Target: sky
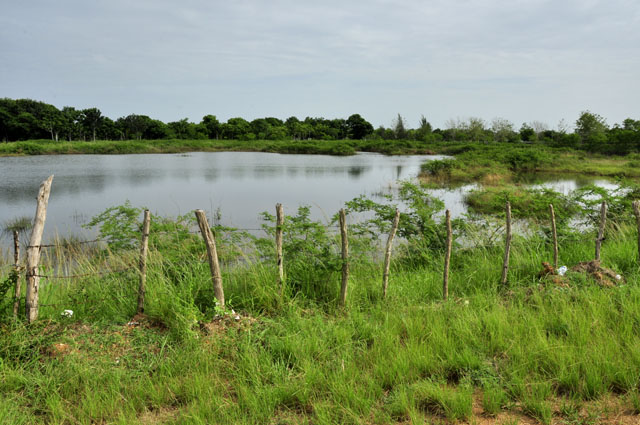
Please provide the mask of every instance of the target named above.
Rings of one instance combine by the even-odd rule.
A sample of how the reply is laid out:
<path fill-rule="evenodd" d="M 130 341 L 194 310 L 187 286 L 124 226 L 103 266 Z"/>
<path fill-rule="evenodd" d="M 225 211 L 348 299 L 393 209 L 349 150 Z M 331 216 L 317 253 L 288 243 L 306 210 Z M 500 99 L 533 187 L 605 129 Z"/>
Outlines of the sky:
<path fill-rule="evenodd" d="M 479 117 L 489 122 L 496 117 L 508 119 L 518 128 L 523 122 L 540 121 L 555 129 L 561 119 L 573 126 L 581 111 L 590 110 L 614 125 L 629 117 L 640 120 L 640 3 L 636 0 L 477 0 L 315 0 L 209 0 L 0 0 L 0 97 L 31 98 L 58 106 L 96 107 L 113 119 L 135 113 L 169 122 L 185 118 L 198 123 L 204 115 L 213 114 L 223 121 L 238 116 L 249 120 L 266 116 L 345 118 L 358 112 L 375 126 L 390 126 L 398 113 L 404 117 L 409 127 L 417 127 L 422 114 L 436 127 L 444 128 L 449 120 Z"/>

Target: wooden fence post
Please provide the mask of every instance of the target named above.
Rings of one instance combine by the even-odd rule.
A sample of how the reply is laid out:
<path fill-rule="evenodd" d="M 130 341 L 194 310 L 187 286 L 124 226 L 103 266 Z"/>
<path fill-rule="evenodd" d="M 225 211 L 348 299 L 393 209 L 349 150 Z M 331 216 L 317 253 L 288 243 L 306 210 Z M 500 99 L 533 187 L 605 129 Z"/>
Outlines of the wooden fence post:
<path fill-rule="evenodd" d="M 398 227 L 399 221 L 400 213 L 398 209 L 396 209 L 393 223 L 387 242 L 385 252 L 385 256 L 383 274 L 383 297 L 386 297 L 388 285 L 388 281 L 390 264 L 392 243 L 396 233 Z"/>
<path fill-rule="evenodd" d="M 140 279 L 138 295 L 137 312 L 139 314 L 144 312 L 144 307 L 145 289 L 147 270 L 148 241 L 150 226 L 150 214 L 149 210 L 144 210 L 144 214 L 142 234 L 139 265 L 140 273 Z"/>
<path fill-rule="evenodd" d="M 552 231 L 553 241 L 554 257 L 554 261 L 553 265 L 555 271 L 558 267 L 558 246 L 557 231 L 555 214 L 553 204 L 549 204 L 551 219 Z"/>
<path fill-rule="evenodd" d="M 214 294 L 220 307 L 224 309 L 225 303 L 224 294 L 221 275 L 215 242 L 215 240 L 208 223 L 205 212 L 199 209 L 195 211 L 201 233 L 206 245 L 208 257 L 212 278 L 214 290 Z"/>
<path fill-rule="evenodd" d="M 346 218 L 346 214 L 344 209 L 339 210 L 339 217 L 341 234 L 342 250 L 342 278 L 340 296 L 340 303 L 342 306 L 346 305 L 347 289 L 349 271 L 348 252 L 348 240 Z"/>
<path fill-rule="evenodd" d="M 282 204 L 278 203 L 276 205 L 276 232 L 275 236 L 276 250 L 276 258 L 278 270 L 278 275 L 281 295 L 281 299 L 284 295 L 284 279 L 283 256 L 283 235 L 284 215 L 283 208 Z"/>
<path fill-rule="evenodd" d="M 637 200 L 633 202 L 633 207 L 634 213 L 636 217 L 637 226 L 638 246 L 638 261 L 640 264 L 640 201 Z"/>
<path fill-rule="evenodd" d="M 510 251 L 512 235 L 511 222 L 511 211 L 510 202 L 506 202 L 506 230 L 505 251 L 503 264 L 502 271 L 502 275 L 501 282 L 504 287 L 507 283 L 509 263 Z"/>
<path fill-rule="evenodd" d="M 596 241 L 595 250 L 595 260 L 600 262 L 601 254 L 601 245 L 604 238 L 604 234 L 606 222 L 607 206 L 606 202 L 602 202 L 601 206 L 600 217 L 600 222 L 598 234 Z"/>
<path fill-rule="evenodd" d="M 17 317 L 19 310 L 21 294 L 21 282 L 19 273 L 20 269 L 19 259 L 20 257 L 20 250 L 19 233 L 17 230 L 13 230 L 14 252 L 14 262 L 15 284 L 15 298 L 13 308 L 13 313 L 14 317 Z"/>
<path fill-rule="evenodd" d="M 446 301 L 448 298 L 448 289 L 449 273 L 450 261 L 452 246 L 452 236 L 451 219 L 450 210 L 446 209 L 446 228 L 447 232 L 446 247 L 445 260 L 444 265 L 443 288 L 443 299 Z"/>
<path fill-rule="evenodd" d="M 52 182 L 54 176 L 52 174 L 48 179 L 42 182 L 40 186 L 37 198 L 37 206 L 31 236 L 27 247 L 26 282 L 26 296 L 25 307 L 27 322 L 31 323 L 37 319 L 38 313 L 39 280 L 38 269 L 41 251 L 40 245 L 42 240 L 42 236 L 46 219 L 46 213 Z"/>

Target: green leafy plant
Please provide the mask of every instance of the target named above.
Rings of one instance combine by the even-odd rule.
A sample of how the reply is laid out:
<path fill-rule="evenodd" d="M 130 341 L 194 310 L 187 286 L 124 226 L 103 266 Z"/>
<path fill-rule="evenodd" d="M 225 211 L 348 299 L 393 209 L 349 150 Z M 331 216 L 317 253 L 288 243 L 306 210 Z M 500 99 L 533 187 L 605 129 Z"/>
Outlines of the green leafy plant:
<path fill-rule="evenodd" d="M 600 219 L 600 206 L 602 202 L 606 202 L 608 207 L 607 214 L 607 220 L 615 225 L 632 222 L 634 219 L 631 205 L 634 200 L 640 199 L 640 184 L 629 180 L 619 179 L 616 188 L 606 188 L 590 184 L 577 189 L 573 194 L 573 202 L 578 206 L 579 216 L 586 224 L 597 225 Z"/>
<path fill-rule="evenodd" d="M 327 226 L 317 221 L 310 219 L 310 206 L 300 206 L 294 216 L 285 216 L 283 228 L 283 250 L 285 275 L 288 289 L 294 294 L 300 292 L 315 299 L 332 300 L 335 296 L 335 288 L 329 282 L 336 281 L 331 277 L 341 268 L 341 261 L 338 254 L 335 236 L 329 232 Z M 264 260 L 274 263 L 275 253 L 273 238 L 275 234 L 275 216 L 263 211 L 262 216 L 267 223 L 262 226 L 269 237 L 257 240 L 257 245 Z"/>
<path fill-rule="evenodd" d="M 442 225 L 444 202 L 430 195 L 425 188 L 417 184 L 405 181 L 401 185 L 396 196 L 388 195 L 384 196 L 385 202 L 377 202 L 364 196 L 356 198 L 346 203 L 347 211 L 351 213 L 362 213 L 366 218 L 356 225 L 351 226 L 353 233 L 376 240 L 380 238 L 386 238 L 391 228 L 396 208 L 402 209 L 400 216 L 397 235 L 407 241 L 404 258 L 413 263 L 422 263 L 429 260 L 432 253 L 442 251 L 446 243 L 446 228 Z M 459 229 L 462 223 L 458 220 L 452 220 L 452 228 Z M 435 218 L 439 215 L 440 219 Z"/>
<path fill-rule="evenodd" d="M 451 177 L 451 171 L 459 165 L 455 159 L 442 159 L 440 160 L 435 160 L 429 161 L 423 164 L 421 168 L 422 172 L 432 177 L 447 178 Z"/>
<path fill-rule="evenodd" d="M 141 222 L 140 215 L 145 208 L 137 208 L 132 206 L 128 200 L 122 205 L 108 208 L 101 213 L 93 217 L 91 221 L 82 227 L 88 228 L 99 227 L 99 237 L 107 242 L 110 248 L 114 251 L 132 249 L 135 245 L 135 241 L 140 238 Z"/>

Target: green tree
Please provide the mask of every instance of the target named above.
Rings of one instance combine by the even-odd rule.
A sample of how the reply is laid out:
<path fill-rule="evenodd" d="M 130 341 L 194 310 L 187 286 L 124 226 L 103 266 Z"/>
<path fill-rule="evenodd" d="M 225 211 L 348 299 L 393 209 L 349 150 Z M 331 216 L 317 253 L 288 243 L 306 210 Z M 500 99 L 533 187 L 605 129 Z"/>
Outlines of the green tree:
<path fill-rule="evenodd" d="M 348 137 L 352 139 L 359 140 L 364 138 L 374 132 L 373 126 L 371 124 L 358 114 L 353 114 L 346 120 L 347 132 Z"/>
<path fill-rule="evenodd" d="M 46 105 L 43 111 L 42 120 L 42 124 L 46 130 L 50 133 L 51 139 L 57 142 L 59 139 L 59 133 L 64 129 L 65 123 L 65 118 L 62 112 L 58 110 L 55 106 L 51 105 Z"/>
<path fill-rule="evenodd" d="M 522 141 L 527 141 L 531 142 L 537 140 L 537 136 L 535 131 L 531 125 L 525 122 L 526 123 L 523 123 L 519 131 L 519 134 Z"/>
<path fill-rule="evenodd" d="M 147 126 L 143 133 L 142 138 L 149 140 L 157 140 L 171 137 L 170 136 L 170 130 L 167 124 L 159 120 L 149 119 L 147 122 Z"/>
<path fill-rule="evenodd" d="M 267 139 L 272 140 L 285 140 L 287 137 L 287 129 L 283 121 L 277 118 L 273 117 L 268 117 L 264 119 L 269 125 L 269 132 L 267 135 Z"/>
<path fill-rule="evenodd" d="M 625 130 L 636 131 L 640 131 L 640 120 L 634 120 L 630 118 L 628 118 L 623 121 L 623 129 Z"/>
<path fill-rule="evenodd" d="M 416 138 L 423 141 L 427 141 L 431 135 L 433 131 L 432 125 L 429 123 L 423 114 L 420 119 L 418 128 L 415 133 Z"/>
<path fill-rule="evenodd" d="M 258 118 L 253 120 L 250 124 L 251 131 L 255 136 L 258 139 L 264 140 L 269 138 L 269 135 L 271 126 L 268 121 L 263 118 Z"/>
<path fill-rule="evenodd" d="M 8 111 L 0 103 L 0 136 L 3 142 L 7 142 L 9 137 L 9 132 L 10 122 L 12 121 L 12 117 Z"/>
<path fill-rule="evenodd" d="M 590 150 L 600 150 L 607 140 L 606 133 L 608 129 L 605 119 L 599 115 L 588 111 L 583 111 L 576 122 L 576 132 L 580 137 L 583 146 Z"/>
<path fill-rule="evenodd" d="M 476 117 L 470 117 L 467 121 L 464 128 L 466 131 L 470 140 L 475 141 L 486 141 L 487 138 L 485 133 L 486 125 L 483 119 Z"/>
<path fill-rule="evenodd" d="M 300 122 L 298 118 L 294 116 L 290 116 L 292 117 L 287 118 L 284 124 L 287 130 L 288 135 L 293 139 L 297 138 L 296 132 L 297 126 Z"/>
<path fill-rule="evenodd" d="M 517 140 L 516 133 L 513 125 L 509 120 L 502 118 L 497 117 L 492 120 L 491 130 L 493 131 L 495 140 L 499 142 L 513 142 Z"/>
<path fill-rule="evenodd" d="M 123 136 L 127 139 L 134 139 L 141 140 L 144 133 L 151 124 L 151 119 L 147 116 L 143 115 L 131 114 L 126 117 L 119 118 L 116 122 L 117 126 L 121 129 Z"/>
<path fill-rule="evenodd" d="M 189 123 L 187 118 L 183 119 L 178 121 L 168 123 L 167 126 L 173 131 L 174 135 L 177 139 L 189 139 Z"/>
<path fill-rule="evenodd" d="M 63 126 L 63 131 L 66 136 L 67 140 L 70 141 L 79 136 L 80 130 L 80 123 L 82 112 L 73 108 L 75 107 L 66 106 L 62 108 Z"/>
<path fill-rule="evenodd" d="M 398 113 L 397 117 L 394 121 L 392 126 L 393 128 L 394 135 L 396 139 L 406 139 L 407 137 L 407 131 L 406 127 L 405 122 L 402 116 Z"/>
<path fill-rule="evenodd" d="M 221 124 L 215 115 L 205 115 L 202 120 L 201 123 L 205 128 L 209 139 L 219 139 L 221 131 Z"/>
<path fill-rule="evenodd" d="M 250 127 L 250 123 L 244 119 L 240 117 L 230 118 L 226 123 L 222 125 L 222 132 L 223 138 L 228 139 L 247 140 L 248 135 L 251 131 Z"/>
<path fill-rule="evenodd" d="M 99 126 L 97 130 L 98 137 L 102 140 L 115 140 L 120 139 L 122 135 L 120 130 L 114 121 L 110 118 L 105 116 L 101 120 Z"/>
<path fill-rule="evenodd" d="M 82 125 L 86 128 L 91 131 L 93 141 L 96 141 L 96 131 L 99 126 L 102 119 L 103 118 L 101 112 L 98 108 L 90 108 L 82 110 Z"/>

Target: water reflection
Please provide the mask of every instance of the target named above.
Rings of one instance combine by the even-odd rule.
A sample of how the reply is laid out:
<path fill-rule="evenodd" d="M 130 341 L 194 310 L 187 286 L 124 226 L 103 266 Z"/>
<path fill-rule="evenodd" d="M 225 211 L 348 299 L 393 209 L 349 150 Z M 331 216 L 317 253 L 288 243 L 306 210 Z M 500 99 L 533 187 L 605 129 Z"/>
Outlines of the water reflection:
<path fill-rule="evenodd" d="M 363 166 L 353 166 L 348 168 L 348 175 L 352 178 L 358 178 L 365 172 L 366 168 Z"/>
<path fill-rule="evenodd" d="M 55 175 L 45 233 L 88 233 L 79 226 L 108 207 L 121 204 L 129 200 L 136 206 L 146 206 L 158 215 L 171 216 L 183 214 L 197 208 L 211 210 L 221 208 L 223 224 L 255 229 L 261 211 L 271 211 L 276 202 L 284 203 L 287 213 L 294 213 L 299 205 L 311 205 L 315 219 L 330 216 L 346 202 L 363 193 L 379 192 L 397 180 L 415 177 L 419 172 L 421 163 L 433 157 L 409 156 L 390 157 L 366 153 L 348 157 L 293 155 L 241 152 L 219 152 L 215 153 L 192 153 L 188 155 L 79 155 L 0 158 L 0 222 L 21 215 L 32 216 L 39 183 L 50 174 Z"/>
<path fill-rule="evenodd" d="M 211 169 L 206 169 L 203 174 L 205 181 L 209 183 L 215 182 L 219 177 L 220 173 L 218 169 L 213 168 Z"/>
<path fill-rule="evenodd" d="M 423 162 L 442 156 L 388 156 L 366 153 L 345 157 L 294 155 L 242 152 L 218 152 L 183 155 L 128 155 L 116 156 L 98 155 L 15 157 L 0 158 L 0 223 L 21 215 L 33 216 L 39 183 L 50 174 L 55 174 L 46 226 L 46 235 L 74 233 L 80 235 L 94 236 L 80 226 L 108 207 L 122 204 L 128 199 L 134 206 L 147 206 L 155 215 L 176 216 L 200 208 L 210 211 L 221 209 L 222 224 L 244 228 L 255 228 L 260 224 L 259 212 L 272 211 L 277 202 L 284 204 L 286 214 L 293 214 L 300 205 L 312 205 L 312 216 L 318 220 L 331 216 L 348 201 L 362 194 L 378 199 L 396 188 L 398 180 L 416 178 Z M 602 179 L 522 175 L 520 181 L 534 186 L 547 187 L 566 193 L 591 182 L 612 189 L 616 184 Z M 455 188 L 430 190 L 431 194 L 440 198 L 455 218 L 465 213 L 464 197 L 476 185 L 467 185 Z"/>
<path fill-rule="evenodd" d="M 396 179 L 400 179 L 400 177 L 402 174 L 402 165 L 397 165 L 396 168 Z"/>

